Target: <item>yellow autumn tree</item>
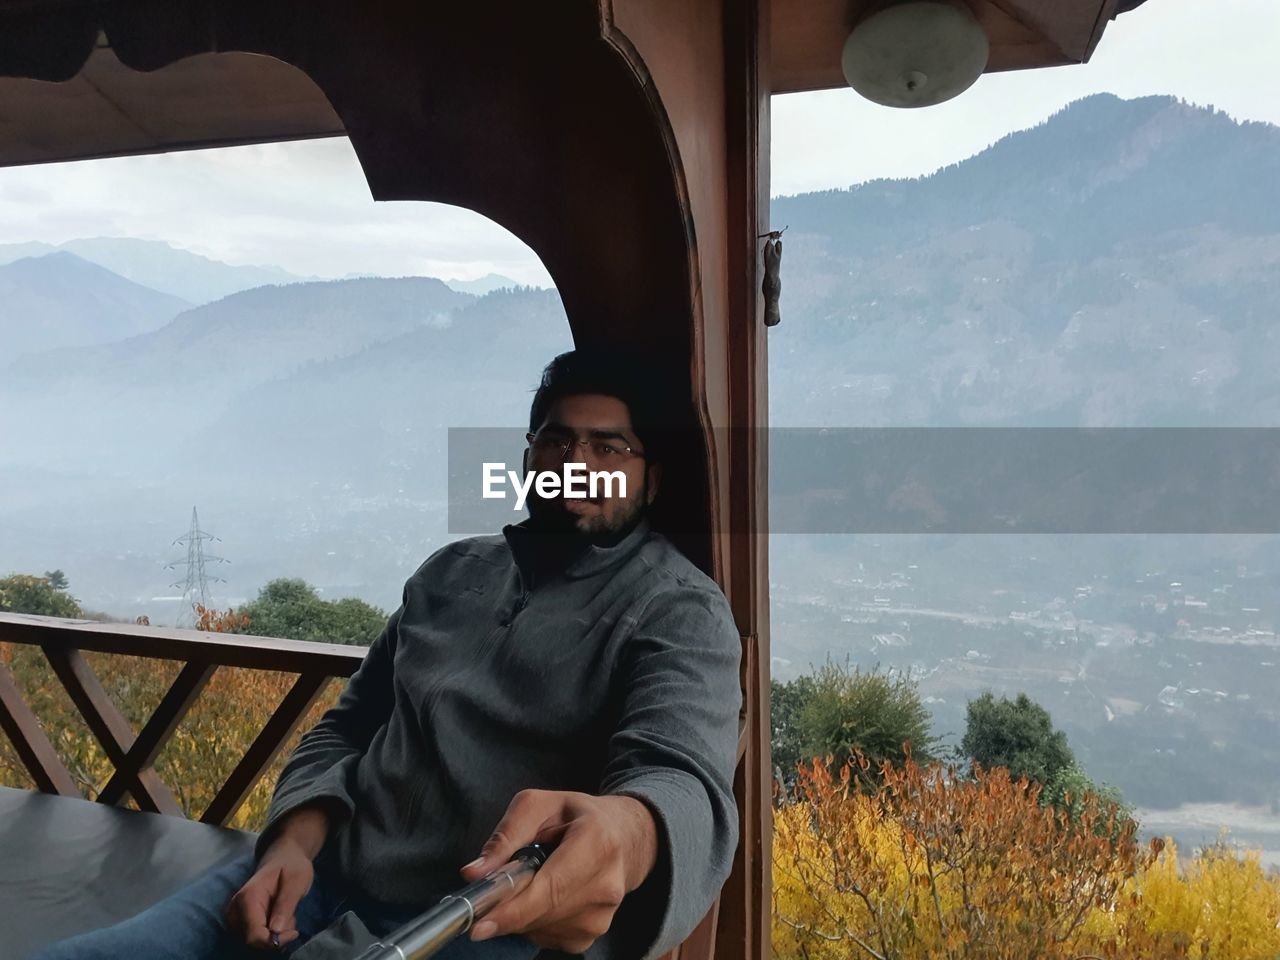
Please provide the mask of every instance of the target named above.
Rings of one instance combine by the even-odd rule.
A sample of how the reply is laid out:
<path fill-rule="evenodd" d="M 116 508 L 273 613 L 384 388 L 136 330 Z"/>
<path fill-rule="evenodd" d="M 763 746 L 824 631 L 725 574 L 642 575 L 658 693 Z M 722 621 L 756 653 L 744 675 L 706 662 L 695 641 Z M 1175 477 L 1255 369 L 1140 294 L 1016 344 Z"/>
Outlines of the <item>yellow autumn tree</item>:
<path fill-rule="evenodd" d="M 837 777 L 821 762 L 805 770 L 800 782 L 800 802 L 782 807 L 775 817 L 775 953 L 780 957 L 844 960 L 852 955 L 898 960 L 985 957 L 994 960 L 1076 956 L 1093 905 L 1114 899 L 1136 855 L 1131 826 L 1120 821 L 1115 811 L 1087 798 L 1078 821 L 1038 801 L 1039 786 L 1011 780 L 1007 770 L 977 771 L 973 780 L 958 780 L 940 764 L 923 767 L 909 759 L 902 767 L 883 766 L 879 790 L 859 791 L 847 765 Z"/>
<path fill-rule="evenodd" d="M 1158 842 L 1143 850 L 1134 839 L 1135 824 L 1109 803 L 1092 796 L 1072 800 L 1072 814 L 1038 804 L 1038 786 L 1010 778 L 1006 770 L 978 771 L 973 779 L 959 779 L 941 765 L 921 766 L 909 761 L 899 769 L 885 767 L 881 789 L 860 792 L 847 767 L 838 776 L 820 762 L 802 771 L 794 801 L 781 805 L 774 813 L 774 952 L 778 960 L 924 960 L 928 958 L 1078 960 L 1089 957 L 1110 960 L 1276 960 L 1280 955 L 1280 879 L 1265 873 L 1256 854 L 1238 853 L 1224 843 L 1200 853 L 1182 870 L 1172 843 Z"/>
<path fill-rule="evenodd" d="M 1147 958 L 1233 960 L 1276 960 L 1280 955 L 1280 876 L 1264 870 L 1257 852 L 1237 850 L 1223 838 L 1180 866 L 1177 847 L 1171 842 L 1158 842 L 1133 877 L 1129 878 L 1114 910 L 1098 910 L 1090 923 L 1098 954 L 1106 958 Z"/>

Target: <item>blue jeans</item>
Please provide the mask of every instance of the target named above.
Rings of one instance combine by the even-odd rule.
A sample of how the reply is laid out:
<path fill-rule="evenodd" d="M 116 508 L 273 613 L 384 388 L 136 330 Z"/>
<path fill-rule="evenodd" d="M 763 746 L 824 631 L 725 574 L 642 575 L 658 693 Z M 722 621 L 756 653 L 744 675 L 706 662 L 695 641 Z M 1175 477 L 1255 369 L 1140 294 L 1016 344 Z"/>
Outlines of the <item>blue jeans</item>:
<path fill-rule="evenodd" d="M 253 874 L 255 867 L 253 855 L 236 858 L 211 869 L 190 884 L 124 922 L 58 942 L 38 952 L 31 960 L 264 960 L 294 951 L 347 911 L 352 911 L 376 937 L 386 935 L 420 912 L 363 901 L 349 895 L 322 853 L 311 889 L 300 902 L 295 913 L 299 937 L 279 952 L 251 949 L 224 925 L 223 913 L 230 898 Z M 509 936 L 476 943 L 463 936 L 436 955 L 442 960 L 532 960 L 539 948 L 523 937 Z"/>

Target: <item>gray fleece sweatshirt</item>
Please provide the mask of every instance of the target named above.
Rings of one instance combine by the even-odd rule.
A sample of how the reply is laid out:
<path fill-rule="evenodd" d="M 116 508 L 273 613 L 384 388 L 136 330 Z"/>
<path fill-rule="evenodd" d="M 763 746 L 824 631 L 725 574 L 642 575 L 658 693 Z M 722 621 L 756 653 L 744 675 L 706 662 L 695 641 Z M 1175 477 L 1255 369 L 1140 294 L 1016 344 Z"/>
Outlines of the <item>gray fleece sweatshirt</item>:
<path fill-rule="evenodd" d="M 532 788 L 630 795 L 648 804 L 660 828 L 659 864 L 643 885 L 624 900 L 610 931 L 587 952 L 590 959 L 655 957 L 680 942 L 704 915 L 727 877 L 739 833 L 732 781 L 741 697 L 738 672 L 740 644 L 727 602 L 716 584 L 643 521 L 619 543 L 562 556 L 525 522 L 494 536 L 456 541 L 433 554 L 406 583 L 402 601 L 336 704 L 301 741 L 282 772 L 259 845 L 261 853 L 281 818 L 300 805 L 322 801 L 339 813 L 332 841 L 345 880 L 361 895 L 393 905 L 429 906 L 460 885 L 459 867 L 474 858 L 518 790 Z"/>

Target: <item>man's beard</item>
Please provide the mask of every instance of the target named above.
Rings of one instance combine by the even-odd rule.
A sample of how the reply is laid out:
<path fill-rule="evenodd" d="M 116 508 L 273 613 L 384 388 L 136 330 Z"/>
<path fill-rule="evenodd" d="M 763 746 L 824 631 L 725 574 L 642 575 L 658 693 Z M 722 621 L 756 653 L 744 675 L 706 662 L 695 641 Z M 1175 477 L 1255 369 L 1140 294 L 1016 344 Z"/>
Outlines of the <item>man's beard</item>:
<path fill-rule="evenodd" d="M 637 497 L 628 497 L 625 509 L 609 517 L 603 512 L 595 516 L 585 517 L 577 515 L 564 508 L 562 499 L 542 499 L 534 495 L 527 500 L 531 527 L 545 532 L 563 534 L 572 539 L 579 540 L 585 545 L 609 546 L 617 543 L 633 530 L 647 512 L 648 500 L 648 470 L 645 469 Z"/>

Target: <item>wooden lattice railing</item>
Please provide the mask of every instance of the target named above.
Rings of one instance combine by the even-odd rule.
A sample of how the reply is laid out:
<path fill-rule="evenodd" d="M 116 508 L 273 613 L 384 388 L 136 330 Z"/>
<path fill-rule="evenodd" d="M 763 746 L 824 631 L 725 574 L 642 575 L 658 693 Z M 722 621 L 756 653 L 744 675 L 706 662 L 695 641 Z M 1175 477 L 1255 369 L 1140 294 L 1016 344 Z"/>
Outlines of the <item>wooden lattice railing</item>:
<path fill-rule="evenodd" d="M 120 806 L 130 795 L 141 810 L 179 816 L 185 815 L 172 790 L 161 780 L 154 766 L 159 755 L 219 666 L 291 673 L 298 677 L 199 818 L 203 822 L 220 825 L 228 823 L 331 680 L 349 677 L 361 664 L 367 648 L 267 638 L 0 613 L 0 642 L 38 646 L 115 770 L 96 800 Z M 136 733 L 104 688 L 83 655 L 85 651 L 183 662 L 183 667 L 147 721 Z M 0 724 L 38 788 L 47 793 L 79 797 L 80 791 L 23 696 L 10 670 L 0 663 Z"/>

